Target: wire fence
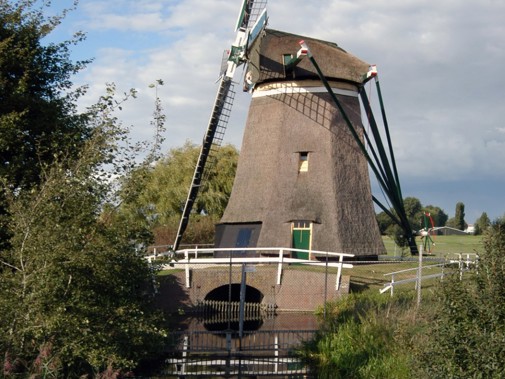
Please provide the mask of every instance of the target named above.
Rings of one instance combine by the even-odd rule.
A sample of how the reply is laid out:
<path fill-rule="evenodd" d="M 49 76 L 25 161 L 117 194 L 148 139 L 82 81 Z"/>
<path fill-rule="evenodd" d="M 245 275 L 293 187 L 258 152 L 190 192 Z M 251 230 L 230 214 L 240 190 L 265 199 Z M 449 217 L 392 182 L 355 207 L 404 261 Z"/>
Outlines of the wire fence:
<path fill-rule="evenodd" d="M 424 287 L 432 287 L 437 285 L 449 273 L 457 272 L 461 279 L 464 274 L 473 269 L 478 269 L 479 256 L 475 253 L 458 254 L 454 253 L 441 257 L 420 256 L 416 257 L 379 257 L 378 261 L 358 262 L 348 262 L 353 264 L 352 270 L 344 270 L 344 275 L 351 275 L 351 289 L 359 290 L 375 288 L 382 293 L 390 293 L 392 297 L 396 289 L 409 290 L 420 290 Z"/>
<path fill-rule="evenodd" d="M 253 331 L 247 332 L 240 338 L 230 330 L 224 331 L 188 331 L 172 333 L 171 355 L 166 360 L 164 374 L 174 376 L 189 375 L 193 377 L 238 377 L 250 375 L 257 375 L 273 377 L 293 377 L 290 375 L 309 375 L 309 370 L 293 352 L 298 347 L 305 341 L 309 341 L 314 336 L 315 330 L 283 330 Z"/>

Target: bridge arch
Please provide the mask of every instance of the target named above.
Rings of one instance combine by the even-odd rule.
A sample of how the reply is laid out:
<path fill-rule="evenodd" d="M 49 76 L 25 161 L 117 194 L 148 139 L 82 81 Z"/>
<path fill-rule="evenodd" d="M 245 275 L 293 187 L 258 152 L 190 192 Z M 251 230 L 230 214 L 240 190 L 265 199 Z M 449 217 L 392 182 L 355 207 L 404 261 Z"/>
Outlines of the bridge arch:
<path fill-rule="evenodd" d="M 230 285 L 228 284 L 222 285 L 212 290 L 205 296 L 204 300 L 215 301 L 226 301 L 230 300 L 230 296 L 232 302 L 240 302 L 240 289 L 241 285 L 237 283 L 233 283 Z M 258 289 L 254 287 L 246 285 L 245 294 L 245 303 L 261 303 L 264 297 L 263 293 Z"/>

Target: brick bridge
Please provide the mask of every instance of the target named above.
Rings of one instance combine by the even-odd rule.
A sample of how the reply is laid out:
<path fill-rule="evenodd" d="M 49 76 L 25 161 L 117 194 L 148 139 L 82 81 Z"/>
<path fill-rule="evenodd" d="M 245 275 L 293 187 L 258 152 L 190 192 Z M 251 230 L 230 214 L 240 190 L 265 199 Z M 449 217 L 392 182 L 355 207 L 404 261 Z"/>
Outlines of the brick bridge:
<path fill-rule="evenodd" d="M 336 299 L 348 293 L 349 289 L 349 276 L 343 276 L 337 281 L 337 273 L 294 265 L 284 267 L 280 276 L 276 265 L 252 265 L 251 272 L 246 272 L 246 301 L 249 292 L 260 293 L 259 300 L 264 305 L 274 305 L 277 311 L 313 311 L 327 301 Z M 203 268 L 194 267 L 187 271 L 175 269 L 167 275 L 161 276 L 157 300 L 158 305 L 165 311 L 170 313 L 179 312 L 187 313 L 197 309 L 198 305 L 209 298 L 209 294 L 216 293 L 219 289 L 228 294 L 230 279 L 232 287 L 239 288 L 242 278 L 242 265 L 225 266 L 220 265 Z M 335 283 L 339 283 L 338 291 Z M 222 300 L 228 300 L 227 296 Z"/>

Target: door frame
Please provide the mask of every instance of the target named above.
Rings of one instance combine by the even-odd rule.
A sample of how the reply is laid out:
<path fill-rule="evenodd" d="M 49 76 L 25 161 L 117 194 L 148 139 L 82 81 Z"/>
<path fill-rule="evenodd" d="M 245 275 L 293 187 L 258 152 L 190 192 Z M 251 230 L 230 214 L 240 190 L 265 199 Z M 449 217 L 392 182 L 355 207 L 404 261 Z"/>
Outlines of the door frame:
<path fill-rule="evenodd" d="M 313 226 L 313 222 L 308 220 L 297 220 L 291 222 L 291 240 L 292 248 L 296 248 L 293 245 L 293 235 L 295 230 L 299 230 L 301 231 L 305 230 L 309 231 L 309 244 L 308 249 L 309 251 L 308 256 L 308 260 L 312 260 L 313 257 L 311 252 L 312 248 Z"/>

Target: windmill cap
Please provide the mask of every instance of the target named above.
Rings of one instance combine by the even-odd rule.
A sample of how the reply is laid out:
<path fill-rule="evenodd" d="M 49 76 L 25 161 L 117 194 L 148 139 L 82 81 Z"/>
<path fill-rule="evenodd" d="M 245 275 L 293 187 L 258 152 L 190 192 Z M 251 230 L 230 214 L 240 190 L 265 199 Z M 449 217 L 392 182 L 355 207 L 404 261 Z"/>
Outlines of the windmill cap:
<path fill-rule="evenodd" d="M 324 75 L 330 80 L 344 81 L 361 84 L 371 65 L 365 62 L 341 48 L 335 43 L 275 30 L 266 28 L 264 36 L 261 40 L 258 47 L 251 52 L 250 61 L 259 60 L 260 71 L 257 83 L 261 83 L 277 81 L 292 80 L 286 76 L 283 59 L 287 55 L 296 56 L 300 47 L 307 54 L 311 54 L 317 62 Z M 317 72 L 310 61 L 306 59 L 300 62 L 294 69 L 293 73 L 296 80 L 313 79 L 318 78 Z"/>

